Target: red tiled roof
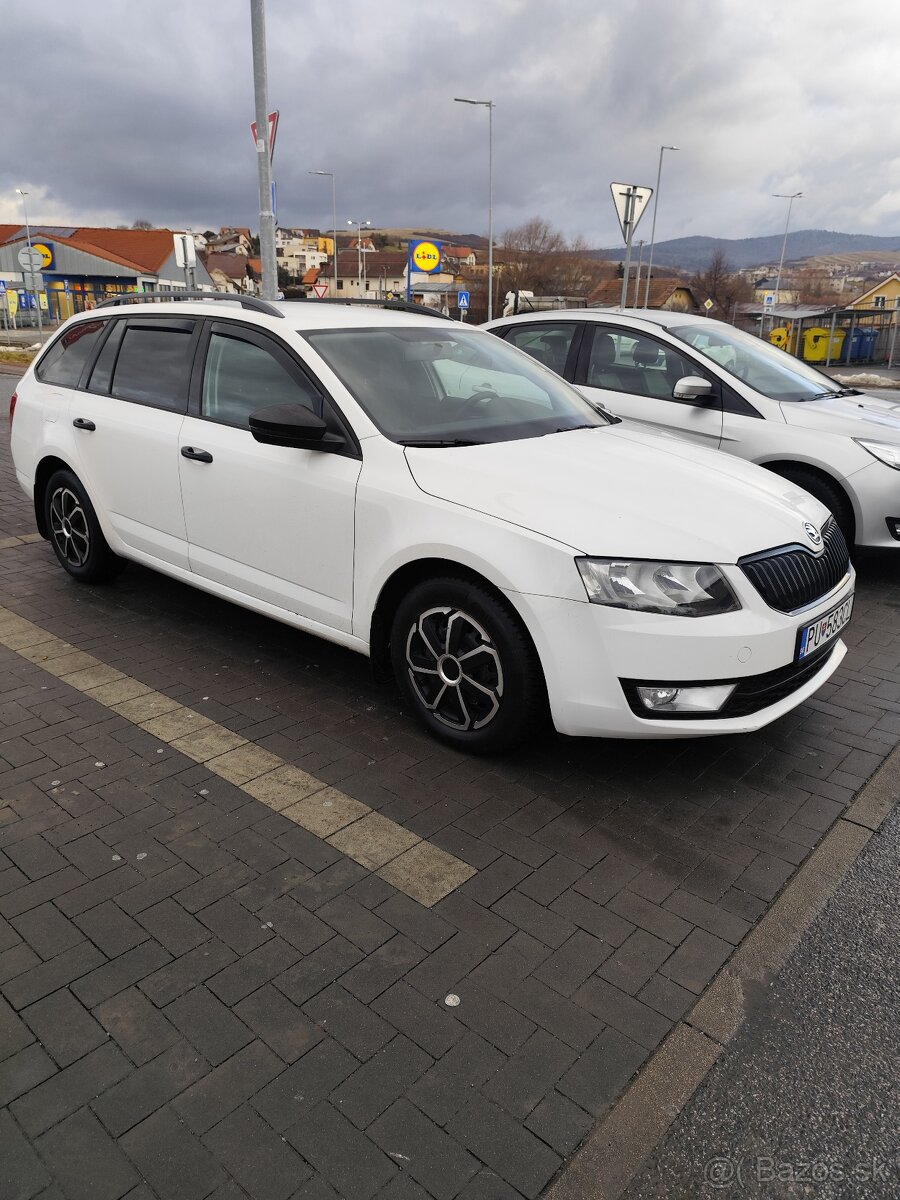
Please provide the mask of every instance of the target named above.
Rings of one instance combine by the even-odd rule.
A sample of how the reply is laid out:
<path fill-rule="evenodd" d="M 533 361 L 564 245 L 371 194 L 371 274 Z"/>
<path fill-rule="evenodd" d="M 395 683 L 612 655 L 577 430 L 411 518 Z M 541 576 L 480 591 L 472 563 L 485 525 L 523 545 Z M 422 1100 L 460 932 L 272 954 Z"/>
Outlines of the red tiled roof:
<path fill-rule="evenodd" d="M 173 231 L 166 229 L 143 230 L 84 227 L 73 229 L 70 236 L 61 236 L 51 231 L 53 227 L 48 225 L 34 225 L 32 232 L 32 240 L 44 240 L 68 246 L 144 273 L 156 274 L 174 250 Z M 14 225 L 1 225 L 0 230 L 0 244 L 24 238 L 23 227 Z"/>
<path fill-rule="evenodd" d="M 207 256 L 205 263 L 207 271 L 211 273 L 217 269 L 231 279 L 242 279 L 246 275 L 248 259 L 244 256 L 225 253 L 214 253 Z"/>
<path fill-rule="evenodd" d="M 689 285 L 682 280 L 674 279 L 653 279 L 650 286 L 648 308 L 661 308 L 677 289 L 684 289 L 690 292 Z M 621 299 L 622 283 L 621 279 L 603 280 L 591 293 L 589 299 L 590 305 L 601 306 L 618 305 Z M 630 302 L 634 289 L 634 280 L 630 278 L 628 290 Z M 646 283 L 641 281 L 639 291 L 642 304 Z"/>
<path fill-rule="evenodd" d="M 173 231 L 168 229 L 134 230 L 83 227 L 75 230 L 69 239 L 53 239 L 71 244 L 76 243 L 104 252 L 101 256 L 121 261 L 127 265 L 136 265 L 140 270 L 156 274 L 174 250 Z"/>

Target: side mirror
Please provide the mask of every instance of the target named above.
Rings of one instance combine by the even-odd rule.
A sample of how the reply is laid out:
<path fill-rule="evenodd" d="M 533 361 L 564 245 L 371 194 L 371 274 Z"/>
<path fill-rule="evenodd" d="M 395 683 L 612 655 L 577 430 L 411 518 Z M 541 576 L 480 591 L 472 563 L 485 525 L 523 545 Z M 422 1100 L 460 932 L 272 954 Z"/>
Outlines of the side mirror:
<path fill-rule="evenodd" d="M 332 451 L 343 447 L 344 439 L 332 434 L 328 434 L 326 422 L 302 405 L 287 404 L 270 406 L 252 413 L 249 418 L 249 427 L 254 439 L 264 444 L 324 451 Z"/>
<path fill-rule="evenodd" d="M 699 377 L 687 376 L 678 381 L 674 387 L 673 396 L 675 400 L 691 403 L 702 403 L 713 399 L 713 386 L 710 382 Z"/>

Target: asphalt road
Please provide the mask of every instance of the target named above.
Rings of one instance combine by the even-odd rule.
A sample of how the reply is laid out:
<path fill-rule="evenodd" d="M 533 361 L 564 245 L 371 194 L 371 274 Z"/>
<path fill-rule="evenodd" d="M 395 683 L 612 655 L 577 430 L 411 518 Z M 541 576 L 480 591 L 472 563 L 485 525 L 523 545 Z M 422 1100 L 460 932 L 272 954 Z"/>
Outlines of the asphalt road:
<path fill-rule="evenodd" d="M 898 952 L 897 915 L 900 904 L 900 812 L 894 811 L 758 1004 L 755 1013 L 728 1048 L 626 1194 L 627 1200 L 682 1200 L 686 1196 L 861 1198 L 870 1200 L 900 1196 L 900 1092 L 897 1073 L 900 1051 L 897 991 Z"/>

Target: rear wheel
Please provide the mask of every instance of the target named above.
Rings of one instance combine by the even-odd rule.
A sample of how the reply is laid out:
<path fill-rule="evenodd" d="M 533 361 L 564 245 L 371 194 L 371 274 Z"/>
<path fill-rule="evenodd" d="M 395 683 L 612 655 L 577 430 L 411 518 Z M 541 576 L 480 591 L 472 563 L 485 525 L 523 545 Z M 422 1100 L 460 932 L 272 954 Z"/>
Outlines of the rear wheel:
<path fill-rule="evenodd" d="M 393 619 L 390 648 L 393 671 L 400 690 L 420 722 L 438 739 L 454 747 L 476 753 L 494 753 L 510 747 L 525 739 L 538 723 L 546 708 L 543 676 L 534 646 L 514 615 L 487 589 L 461 578 L 446 577 L 418 583 L 401 603 Z"/>
<path fill-rule="evenodd" d="M 815 473 L 798 466 L 775 470 L 777 474 L 803 488 L 828 508 L 832 512 L 845 539 L 849 550 L 853 552 L 855 540 L 855 520 L 851 504 L 842 490 L 836 483 Z"/>
<path fill-rule="evenodd" d="M 59 562 L 72 577 L 82 582 L 91 583 L 104 581 L 116 575 L 123 565 L 122 560 L 111 551 L 102 533 L 94 509 L 80 480 L 70 470 L 64 469 L 55 472 L 48 481 L 44 495 L 44 515 L 50 541 Z"/>

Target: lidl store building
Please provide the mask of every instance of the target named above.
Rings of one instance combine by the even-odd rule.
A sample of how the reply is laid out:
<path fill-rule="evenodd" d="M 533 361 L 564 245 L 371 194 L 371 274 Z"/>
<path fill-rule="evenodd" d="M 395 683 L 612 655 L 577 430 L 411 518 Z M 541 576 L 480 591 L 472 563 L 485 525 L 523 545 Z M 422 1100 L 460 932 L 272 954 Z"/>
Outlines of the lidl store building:
<path fill-rule="evenodd" d="M 40 253 L 42 262 L 38 282 L 42 285 L 36 292 L 25 289 L 27 280 L 19 260 L 19 253 L 28 246 L 25 227 L 0 224 L 0 292 L 5 292 L 6 320 L 30 321 L 29 315 L 39 302 L 44 316 L 54 321 L 94 307 L 103 300 L 120 293 L 150 290 L 181 290 L 187 286 L 184 268 L 177 266 L 173 231 L 160 229 L 146 230 L 60 227 L 40 225 L 31 227 L 31 246 Z M 214 287 L 211 278 L 198 258 L 194 271 L 194 281 L 197 287 Z"/>

